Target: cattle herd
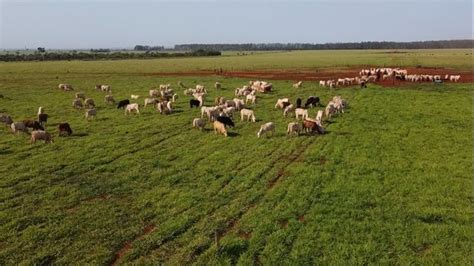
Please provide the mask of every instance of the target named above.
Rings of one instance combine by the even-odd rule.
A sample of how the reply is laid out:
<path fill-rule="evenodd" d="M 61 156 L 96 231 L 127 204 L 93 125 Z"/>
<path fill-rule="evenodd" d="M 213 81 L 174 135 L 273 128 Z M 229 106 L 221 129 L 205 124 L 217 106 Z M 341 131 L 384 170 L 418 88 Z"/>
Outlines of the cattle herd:
<path fill-rule="evenodd" d="M 203 130 L 207 123 L 211 123 L 216 134 L 228 135 L 227 129 L 235 126 L 234 119 L 234 113 L 239 112 L 241 122 L 256 122 L 256 113 L 249 107 L 257 104 L 257 93 L 263 93 L 272 92 L 273 84 L 263 81 L 250 81 L 249 84 L 235 89 L 233 99 L 227 99 L 223 97 L 215 97 L 214 106 L 204 106 L 205 100 L 208 93 L 206 88 L 202 85 L 197 85 L 193 88 L 186 88 L 180 80 L 177 85 L 186 89 L 182 92 L 185 96 L 192 97 L 189 101 L 189 108 L 200 108 L 200 117 L 194 118 L 191 127 Z M 336 113 L 343 113 L 348 106 L 347 101 L 339 96 L 334 96 L 323 110 L 318 110 L 314 119 L 309 116 L 309 109 L 316 107 L 321 107 L 320 98 L 316 96 L 310 96 L 303 102 L 301 98 L 297 98 L 293 104 L 289 98 L 276 99 L 275 109 L 282 109 L 284 117 L 294 117 L 297 121 L 301 118 L 302 122 L 291 121 L 287 126 L 287 135 L 298 135 L 302 133 L 311 134 L 315 133 L 322 134 L 326 131 L 323 125 L 323 116 L 330 120 Z M 364 88 L 368 82 L 390 79 L 404 80 L 412 82 L 441 82 L 445 81 L 458 82 L 460 75 L 431 75 L 413 74 L 409 75 L 407 70 L 396 68 L 373 68 L 360 70 L 358 77 L 350 78 L 341 78 L 334 80 L 320 80 L 319 85 L 325 87 L 333 87 L 357 84 Z M 10 127 L 13 133 L 18 134 L 22 132 L 31 133 L 31 144 L 39 140 L 43 140 L 47 143 L 53 142 L 52 134 L 45 131 L 48 116 L 43 107 L 38 107 L 37 120 L 29 119 L 15 122 L 8 114 L 0 114 L 0 121 Z M 173 105 L 177 100 L 178 96 L 172 89 L 170 84 L 161 84 L 158 88 L 150 89 L 142 107 L 153 106 L 161 114 L 171 114 L 174 110 Z M 140 105 L 136 103 L 131 103 L 129 99 L 124 99 L 116 102 L 112 94 L 111 85 L 95 85 L 95 90 L 107 93 L 104 97 L 105 103 L 109 105 L 116 104 L 117 108 L 125 110 L 125 114 L 140 113 Z M 84 92 L 76 92 L 72 104 L 74 109 L 85 109 L 84 115 L 86 119 L 94 119 L 97 114 L 95 101 L 91 98 L 87 98 Z M 258 137 L 275 133 L 275 122 L 267 122 L 262 125 L 257 133 Z M 58 123 L 58 136 L 70 136 L 72 132 L 71 126 L 66 122 Z M 59 84 L 58 88 L 64 91 L 74 91 L 73 86 L 69 84 Z M 215 82 L 214 87 L 218 93 L 223 85 L 219 82 Z M 293 84 L 293 88 L 301 88 L 304 82 L 300 81 Z M 132 94 L 130 98 L 137 101 L 141 96 Z"/>
<path fill-rule="evenodd" d="M 447 74 L 443 76 L 441 75 L 417 74 L 410 74 L 409 76 L 407 69 L 391 68 L 371 68 L 369 69 L 363 69 L 359 72 L 359 76 L 348 78 L 341 78 L 329 80 L 323 80 L 319 81 L 319 86 L 324 87 L 328 87 L 332 88 L 336 87 L 352 85 L 360 85 L 361 87 L 365 87 L 367 83 L 392 79 L 403 81 L 416 82 L 429 82 L 442 83 L 443 81 L 458 82 L 461 77 L 460 75 L 451 75 Z M 292 86 L 296 87 L 297 83 Z"/>

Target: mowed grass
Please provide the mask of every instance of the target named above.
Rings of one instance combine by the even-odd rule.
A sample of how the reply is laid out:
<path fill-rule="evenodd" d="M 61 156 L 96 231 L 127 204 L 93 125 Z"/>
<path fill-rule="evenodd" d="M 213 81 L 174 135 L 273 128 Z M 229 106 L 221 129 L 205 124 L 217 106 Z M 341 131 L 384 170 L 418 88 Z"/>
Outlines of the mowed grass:
<path fill-rule="evenodd" d="M 274 93 L 259 95 L 254 108 L 258 122 L 252 123 L 237 121 L 228 138 L 213 133 L 209 124 L 204 132 L 190 128 L 192 119 L 200 115 L 199 110 L 189 108 L 188 100 L 176 86 L 177 78 L 159 78 L 128 73 L 139 69 L 132 60 L 112 62 L 64 62 L 15 64 L 2 70 L 0 109 L 18 120 L 35 117 L 38 106 L 43 106 L 51 117 L 47 129 L 55 134 L 55 144 L 29 144 L 29 135 L 14 135 L 5 127 L 0 130 L 0 264 L 110 264 L 114 262 L 136 264 L 284 264 L 470 264 L 472 252 L 472 84 L 416 85 L 399 88 L 384 88 L 373 85 L 366 89 L 348 88 L 331 90 L 319 88 L 316 83 L 306 83 L 303 89 L 291 89 L 291 81 L 274 81 Z M 318 95 L 325 104 L 336 94 L 348 100 L 350 107 L 347 112 L 326 123 L 327 135 L 286 137 L 286 125 L 295 118 L 283 118 L 281 110 L 274 109 L 275 100 L 281 97 L 304 98 L 310 95 Z M 149 88 L 162 83 L 171 83 L 179 95 L 175 114 L 160 115 L 150 107 L 137 115 L 126 116 L 123 111 L 103 103 L 103 94 L 92 89 L 97 82 L 111 84 L 116 99 L 129 98 L 129 94 L 141 94 L 140 105 Z M 249 80 L 214 77 L 179 77 L 186 85 L 205 84 L 210 92 L 206 105 L 211 105 L 216 95 L 232 98 L 234 88 L 246 84 Z M 57 89 L 58 82 L 69 82 L 94 99 L 98 105 L 97 120 L 85 121 L 82 110 L 72 109 L 73 92 L 62 92 Z M 271 120 L 277 125 L 276 136 L 258 139 L 256 135 L 260 125 Z M 75 135 L 65 138 L 58 138 L 56 124 L 65 121 L 71 124 Z M 119 73 L 85 72 L 91 64 L 101 64 Z M 218 79 L 225 89 L 217 93 L 211 86 Z M 57 80 L 54 73 L 61 63 L 71 72 L 61 71 Z M 161 61 L 151 61 L 156 69 L 166 69 Z M 310 116 L 314 117 L 318 108 L 310 109 Z M 178 67 L 182 59 L 176 59 L 174 64 Z M 219 246 L 214 242 L 217 233 Z"/>

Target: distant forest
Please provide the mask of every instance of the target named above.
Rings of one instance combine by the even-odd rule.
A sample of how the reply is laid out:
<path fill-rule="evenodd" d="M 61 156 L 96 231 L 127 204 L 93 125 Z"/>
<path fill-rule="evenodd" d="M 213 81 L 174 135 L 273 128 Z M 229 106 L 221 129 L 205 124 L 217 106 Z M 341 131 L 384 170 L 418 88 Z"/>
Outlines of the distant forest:
<path fill-rule="evenodd" d="M 307 43 L 267 43 L 227 44 L 180 44 L 174 46 L 174 50 L 187 51 L 192 51 L 200 49 L 218 51 L 260 51 L 283 50 L 354 50 L 377 49 L 432 49 L 467 48 L 474 48 L 474 40 L 441 40 L 437 41 L 426 41 L 404 42 L 366 42 L 336 43 L 315 44 Z"/>
<path fill-rule="evenodd" d="M 152 52 L 148 51 L 144 52 L 112 52 L 108 49 L 91 49 L 90 52 L 65 51 L 57 52 L 48 52 L 44 47 L 40 47 L 33 53 L 20 53 L 20 52 L 0 54 L 0 61 L 47 61 L 70 60 L 108 60 L 131 59 L 145 59 L 164 58 L 187 57 L 212 56 L 220 56 L 222 52 L 215 51 L 197 50 L 190 52 L 178 52 L 174 53 L 168 52 Z"/>

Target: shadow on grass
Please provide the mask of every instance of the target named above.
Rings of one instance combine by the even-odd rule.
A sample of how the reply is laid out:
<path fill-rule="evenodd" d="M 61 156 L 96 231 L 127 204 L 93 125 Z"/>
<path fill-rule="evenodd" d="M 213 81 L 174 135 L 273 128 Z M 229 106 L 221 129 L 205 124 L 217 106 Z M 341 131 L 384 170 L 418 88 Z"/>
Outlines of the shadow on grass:
<path fill-rule="evenodd" d="M 228 132 L 227 136 L 228 134 L 228 137 L 235 137 L 240 136 L 240 134 L 235 132 Z"/>
<path fill-rule="evenodd" d="M 82 132 L 78 133 L 74 133 L 68 137 L 82 137 L 89 136 L 89 134 L 87 133 Z"/>

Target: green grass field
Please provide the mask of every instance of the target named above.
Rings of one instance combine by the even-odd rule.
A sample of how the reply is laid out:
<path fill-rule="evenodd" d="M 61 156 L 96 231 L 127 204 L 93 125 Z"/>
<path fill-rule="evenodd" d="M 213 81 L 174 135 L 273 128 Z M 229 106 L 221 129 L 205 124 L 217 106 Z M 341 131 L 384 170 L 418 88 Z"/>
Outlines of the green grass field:
<path fill-rule="evenodd" d="M 188 86 L 203 84 L 210 89 L 206 105 L 211 105 L 215 96 L 233 97 L 234 88 L 247 84 L 247 79 L 213 77 L 166 77 L 146 76 L 142 73 L 222 68 L 229 69 L 296 69 L 357 66 L 363 65 L 438 66 L 467 70 L 472 68 L 472 54 L 466 50 L 429 50 L 403 54 L 385 54 L 378 51 L 348 52 L 301 52 L 258 54 L 243 56 L 230 55 L 217 58 L 201 58 L 83 62 L 0 63 L 0 112 L 10 114 L 15 121 L 35 117 L 38 106 L 43 106 L 50 117 L 47 130 L 55 134 L 54 144 L 29 144 L 29 135 L 13 135 L 6 126 L 0 129 L 0 265 L 92 264 L 96 265 L 123 264 L 213 265 L 228 264 L 250 265 L 367 264 L 427 264 L 470 265 L 472 261 L 473 216 L 472 207 L 472 84 L 416 84 L 399 88 L 387 88 L 371 85 L 366 89 L 351 87 L 331 90 L 319 88 L 316 83 L 306 82 L 303 89 L 291 89 L 292 81 L 273 81 L 274 93 L 259 95 L 254 107 L 257 123 L 237 122 L 228 138 L 212 133 L 209 123 L 205 132 L 191 129 L 191 121 L 201 113 L 188 107 L 188 99 L 176 85 L 179 79 Z M 327 135 L 286 137 L 286 125 L 295 118 L 283 118 L 282 111 L 273 108 L 276 99 L 281 97 L 304 98 L 310 95 L 318 95 L 325 105 L 334 95 L 340 95 L 349 102 L 350 109 L 326 123 Z M 130 98 L 130 94 L 141 94 L 140 105 L 149 88 L 170 82 L 179 96 L 174 114 L 161 115 L 151 108 L 141 110 L 141 115 L 124 116 L 124 112 L 103 102 L 104 93 L 94 91 L 94 84 L 111 84 L 116 99 Z M 57 83 L 70 83 L 96 101 L 98 114 L 95 120 L 85 121 L 82 110 L 74 110 L 71 105 L 75 93 L 58 91 Z M 257 139 L 256 133 L 262 123 L 274 121 L 277 128 L 275 137 Z M 68 121 L 74 131 L 73 137 L 57 137 L 56 123 Z M 220 79 L 225 89 L 217 93 L 211 84 Z M 310 116 L 316 116 L 315 108 L 310 110 Z M 214 241 L 217 232 L 220 246 Z"/>

